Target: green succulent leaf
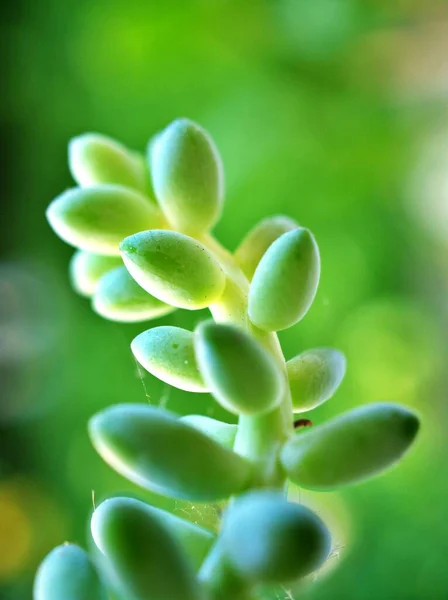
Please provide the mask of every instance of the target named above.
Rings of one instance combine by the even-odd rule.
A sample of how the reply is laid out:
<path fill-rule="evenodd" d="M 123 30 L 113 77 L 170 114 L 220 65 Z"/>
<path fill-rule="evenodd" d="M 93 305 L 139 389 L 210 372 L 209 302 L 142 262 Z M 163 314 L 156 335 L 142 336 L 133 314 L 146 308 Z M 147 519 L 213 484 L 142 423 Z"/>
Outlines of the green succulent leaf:
<path fill-rule="evenodd" d="M 151 148 L 151 169 L 156 197 L 166 216 L 173 227 L 186 232 L 196 234 L 206 231 L 214 225 L 220 216 L 223 196 L 223 171 L 220 157 L 214 143 L 206 131 L 194 122 L 186 119 L 177 119 L 157 136 Z"/>
<path fill-rule="evenodd" d="M 236 572 L 225 553 L 221 535 L 217 542 L 207 556 L 198 574 L 198 578 L 206 594 L 206 598 L 210 598 L 218 600 L 253 600 L 252 590 L 253 584 Z"/>
<path fill-rule="evenodd" d="M 92 300 L 93 309 L 101 316 L 112 321 L 123 322 L 140 322 L 160 317 L 169 314 L 175 309 L 152 296 L 137 284 L 123 265 L 105 274 L 99 281 L 97 288 Z"/>
<path fill-rule="evenodd" d="M 51 226 L 58 236 L 69 244 L 90 252 L 107 255 L 119 255 L 119 243 L 126 237 L 138 231 L 163 226 L 163 219 L 157 207 L 151 204 L 149 200 L 137 191 L 119 185 L 109 184 L 104 184 L 93 187 L 69 189 L 56 198 L 47 209 L 47 218 Z"/>
<path fill-rule="evenodd" d="M 94 511 L 91 524 L 92 535 L 97 546 L 105 556 L 109 574 L 113 576 L 120 591 L 135 600 L 200 600 L 200 595 L 193 570 L 179 543 L 172 534 L 169 527 L 143 503 L 129 498 L 115 498 L 104 502 Z"/>
<path fill-rule="evenodd" d="M 215 302 L 222 294 L 225 284 L 225 276 L 217 260 L 204 246 L 192 238 L 176 232 L 163 230 L 141 231 L 125 239 L 120 246 L 123 259 L 126 266 L 133 277 L 141 286 L 154 296 L 167 303 L 178 307 L 192 310 L 204 308 Z"/>
<path fill-rule="evenodd" d="M 80 295 L 88 297 L 92 296 L 96 291 L 100 278 L 106 273 L 123 264 L 122 259 L 118 256 L 106 256 L 92 253 L 81 250 L 77 250 L 73 255 L 69 266 L 70 277 L 73 287 Z"/>
<path fill-rule="evenodd" d="M 249 318 L 258 327 L 267 331 L 276 331 L 285 329 L 292 326 L 302 319 L 312 304 L 316 293 L 320 275 L 320 261 L 318 248 L 313 236 L 307 229 L 300 227 L 292 231 L 285 233 L 270 245 L 257 267 L 249 291 Z"/>
<path fill-rule="evenodd" d="M 343 379 L 346 369 L 346 361 L 344 355 L 337 350 L 329 348 L 319 348 L 306 351 L 295 357 L 287 362 L 287 370 L 294 412 L 305 412 L 317 407 L 333 396 Z"/>
<path fill-rule="evenodd" d="M 274 409 L 280 403 L 284 386 L 284 378 L 273 358 L 261 345 L 255 338 L 235 326 L 226 324 L 218 324 L 212 321 L 208 321 L 201 324 L 196 330 L 195 349 L 199 369 L 208 388 L 223 407 L 236 414 L 260 414 Z"/>
<path fill-rule="evenodd" d="M 195 523 L 186 520 L 168 511 L 155 507 L 136 499 L 127 497 L 116 497 L 105 501 L 110 508 L 111 505 L 120 506 L 135 506 L 156 519 L 168 530 L 170 534 L 178 543 L 182 549 L 185 557 L 195 571 L 198 571 L 216 539 L 215 533 Z"/>
<path fill-rule="evenodd" d="M 233 448 L 235 441 L 238 426 L 234 424 L 230 424 L 201 415 L 188 415 L 180 418 L 182 421 L 196 428 L 225 447 L 231 449 Z"/>
<path fill-rule="evenodd" d="M 260 222 L 248 233 L 235 252 L 235 259 L 249 280 L 251 280 L 258 265 L 261 259 L 271 244 L 284 233 L 295 229 L 299 227 L 297 223 L 289 217 L 281 215 L 276 215 L 264 219 Z"/>
<path fill-rule="evenodd" d="M 287 502 L 280 493 L 264 490 L 250 492 L 239 498 L 232 504 L 225 516 L 223 530 L 223 543 L 226 554 L 234 569 L 244 577 L 256 583 L 287 583 L 309 574 L 321 566 L 328 556 L 331 546 L 331 537 L 321 519 L 309 509 L 302 505 Z"/>
<path fill-rule="evenodd" d="M 419 429 L 419 420 L 415 413 L 400 405 L 389 403 L 372 403 L 350 411 L 322 425 L 297 435 L 285 443 L 280 456 L 281 462 L 292 481 L 302 487 L 315 490 L 327 490 L 359 482 L 380 473 L 399 460 L 411 445 Z"/>
<path fill-rule="evenodd" d="M 195 523 L 183 519 L 178 516 L 164 510 L 141 503 L 152 514 L 159 519 L 172 535 L 179 543 L 183 550 L 186 557 L 196 571 L 199 569 L 216 539 L 216 535 L 207 529 Z"/>
<path fill-rule="evenodd" d="M 143 159 L 118 142 L 103 135 L 92 133 L 87 133 L 74 138 L 69 142 L 69 167 L 75 181 L 82 187 L 88 187 L 108 183 L 122 185 L 146 193 L 147 181 L 146 165 Z"/>
<path fill-rule="evenodd" d="M 107 600 L 107 595 L 94 566 L 86 552 L 76 545 L 72 544 L 64 544 L 54 549 L 48 554 L 39 567 L 35 578 L 33 596 L 33 600 Z"/>
<path fill-rule="evenodd" d="M 220 445 L 197 429 L 183 422 L 174 414 L 157 407 L 131 404 L 112 406 L 92 418 L 89 425 L 90 436 L 96 449 L 106 462 L 130 480 L 154 492 L 180 499 L 199 501 L 219 501 L 247 488 L 252 476 L 252 467 L 248 461 Z"/>
<path fill-rule="evenodd" d="M 180 389 L 191 392 L 208 392 L 198 368 L 194 351 L 193 338 L 193 333 L 181 328 L 170 326 L 163 326 L 150 329 L 138 335 L 131 343 L 131 349 L 137 361 L 149 372 L 156 377 L 169 384 Z"/>

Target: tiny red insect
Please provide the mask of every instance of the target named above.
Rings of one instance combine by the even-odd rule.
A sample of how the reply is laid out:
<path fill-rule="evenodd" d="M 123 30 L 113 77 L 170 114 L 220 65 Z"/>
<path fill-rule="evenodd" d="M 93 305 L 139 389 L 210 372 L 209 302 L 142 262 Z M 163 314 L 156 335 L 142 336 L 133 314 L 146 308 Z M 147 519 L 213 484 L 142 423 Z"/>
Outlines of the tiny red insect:
<path fill-rule="evenodd" d="M 308 419 L 303 418 L 294 421 L 294 428 L 309 427 L 310 427 L 313 425 L 312 421 Z"/>

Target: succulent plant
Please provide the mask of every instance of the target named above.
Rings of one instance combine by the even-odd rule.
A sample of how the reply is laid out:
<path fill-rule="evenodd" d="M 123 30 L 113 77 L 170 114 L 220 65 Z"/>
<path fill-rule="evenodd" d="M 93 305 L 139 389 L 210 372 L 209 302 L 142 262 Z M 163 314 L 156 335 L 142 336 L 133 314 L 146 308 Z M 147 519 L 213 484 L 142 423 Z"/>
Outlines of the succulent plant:
<path fill-rule="evenodd" d="M 208 307 L 213 319 L 201 323 L 193 332 L 173 326 L 154 327 L 139 334 L 130 346 L 139 365 L 168 384 L 189 392 L 211 393 L 220 406 L 239 417 L 237 426 L 200 415 L 180 416 L 157 406 L 126 404 L 113 406 L 92 417 L 88 428 L 94 448 L 111 467 L 145 489 L 173 498 L 195 502 L 223 502 L 225 506 L 218 534 L 133 498 L 113 498 L 102 503 L 92 515 L 92 536 L 102 558 L 97 565 L 77 545 L 60 546 L 44 559 L 36 578 L 34 600 L 103 600 L 113 588 L 126 600 L 231 600 L 256 598 L 263 584 L 290 584 L 322 567 L 331 549 L 331 535 L 323 521 L 307 507 L 287 500 L 288 482 L 313 490 L 331 490 L 369 478 L 397 462 L 412 444 L 419 427 L 419 418 L 409 409 L 387 402 L 361 406 L 326 423 L 310 428 L 294 428 L 294 414 L 310 411 L 332 397 L 345 375 L 344 354 L 333 348 L 311 349 L 285 362 L 276 332 L 294 325 L 304 317 L 315 298 L 320 276 L 319 248 L 312 233 L 284 215 L 267 218 L 255 227 L 232 255 L 209 232 L 221 215 L 223 196 L 223 167 L 215 145 L 206 131 L 187 119 L 178 119 L 149 141 L 147 159 L 106 137 L 90 133 L 76 138 L 69 145 L 69 166 L 78 185 L 51 202 L 47 214 L 50 225 L 63 240 L 77 248 L 69 269 L 73 286 L 81 295 L 90 297 L 94 311 L 110 320 L 136 323 L 169 314 L 177 308 L 196 310 Z"/>

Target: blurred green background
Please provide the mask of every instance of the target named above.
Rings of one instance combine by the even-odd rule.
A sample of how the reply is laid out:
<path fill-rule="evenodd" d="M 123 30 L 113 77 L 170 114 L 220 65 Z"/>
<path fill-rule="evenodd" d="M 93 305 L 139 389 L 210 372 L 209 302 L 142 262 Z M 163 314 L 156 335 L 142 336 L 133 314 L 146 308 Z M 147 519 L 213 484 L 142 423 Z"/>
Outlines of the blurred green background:
<path fill-rule="evenodd" d="M 67 168 L 67 141 L 84 131 L 97 131 L 115 137 L 132 148 L 143 150 L 149 137 L 179 115 L 195 119 L 210 131 L 222 152 L 227 178 L 227 205 L 215 235 L 233 250 L 250 227 L 267 214 L 286 213 L 313 230 L 321 247 L 323 274 L 316 302 L 304 321 L 281 335 L 286 358 L 313 346 L 336 345 L 348 355 L 348 376 L 335 398 L 311 415 L 316 424 L 346 409 L 373 400 L 396 400 L 419 410 L 424 424 L 419 442 L 400 467 L 377 480 L 316 501 L 339 522 L 348 523 L 343 557 L 332 557 L 337 569 L 296 594 L 277 589 L 266 597 L 317 600 L 437 599 L 448 598 L 448 463 L 446 345 L 448 272 L 448 9 L 445 2 L 410 0 L 198 0 L 192 1 L 104 0 L 19 0 L 7 6 L 0 26 L 7 60 L 0 114 L 5 153 L 3 181 L 0 335 L 0 588 L 8 600 L 29 600 L 34 569 L 48 550 L 67 539 L 88 546 L 87 525 L 93 502 L 124 491 L 148 497 L 115 474 L 94 454 L 85 431 L 87 418 L 112 403 L 150 401 L 183 413 L 199 412 L 230 418 L 206 396 L 183 393 L 139 372 L 128 348 L 132 338 L 151 324 L 125 325 L 103 321 L 70 289 L 66 266 L 73 251 L 56 238 L 45 221 L 44 211 L 49 201 L 72 183 Z M 171 503 L 173 509 L 196 520 L 212 520 L 216 509 Z M 179 312 L 158 322 L 192 327 L 207 314 Z M 171 504 L 153 497 L 160 506 Z"/>

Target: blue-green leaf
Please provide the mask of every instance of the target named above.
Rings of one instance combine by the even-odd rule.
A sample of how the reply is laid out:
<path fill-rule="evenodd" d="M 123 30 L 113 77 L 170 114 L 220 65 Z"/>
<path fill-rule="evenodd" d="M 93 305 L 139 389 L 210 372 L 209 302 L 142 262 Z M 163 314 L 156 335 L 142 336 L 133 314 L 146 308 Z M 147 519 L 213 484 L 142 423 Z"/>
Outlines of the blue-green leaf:
<path fill-rule="evenodd" d="M 76 545 L 67 543 L 56 548 L 49 553 L 40 565 L 35 578 L 33 596 L 34 600 L 106 600 L 107 596 L 96 570 L 86 552 Z"/>
<path fill-rule="evenodd" d="M 380 473 L 399 460 L 408 449 L 414 440 L 419 428 L 419 420 L 415 413 L 400 405 L 389 403 L 374 403 L 357 408 L 331 420 L 327 423 L 299 434 L 285 443 L 280 456 L 282 465 L 293 482 L 302 487 L 317 490 L 326 490 L 361 481 Z"/>
<path fill-rule="evenodd" d="M 225 516 L 223 531 L 224 548 L 229 560 L 236 571 L 254 583 L 287 583 L 309 574 L 321 566 L 328 556 L 331 546 L 331 539 L 327 529 L 319 517 L 303 505 L 287 502 L 280 493 L 265 490 L 251 492 L 237 499 L 230 507 Z"/>
<path fill-rule="evenodd" d="M 273 358 L 255 338 L 235 326 L 208 321 L 200 325 L 196 330 L 195 345 L 196 356 L 201 374 L 207 386 L 221 405 L 231 412 L 238 414 L 260 414 L 274 409 L 280 403 L 284 384 L 284 378 Z"/>
<path fill-rule="evenodd" d="M 91 525 L 93 538 L 100 551 L 105 555 L 108 573 L 112 576 L 119 590 L 134 600 L 200 600 L 200 595 L 193 570 L 179 543 L 172 534 L 166 524 L 143 503 L 129 498 L 115 498 L 102 503 L 94 512 Z"/>
<path fill-rule="evenodd" d="M 222 446 L 197 429 L 179 420 L 175 414 L 157 407 L 131 404 L 112 406 L 93 417 L 89 425 L 90 436 L 95 447 L 104 460 L 120 473 L 132 481 L 157 493 L 181 499 L 197 501 L 216 501 L 224 499 L 247 488 L 253 475 L 252 466 L 247 460 Z"/>

